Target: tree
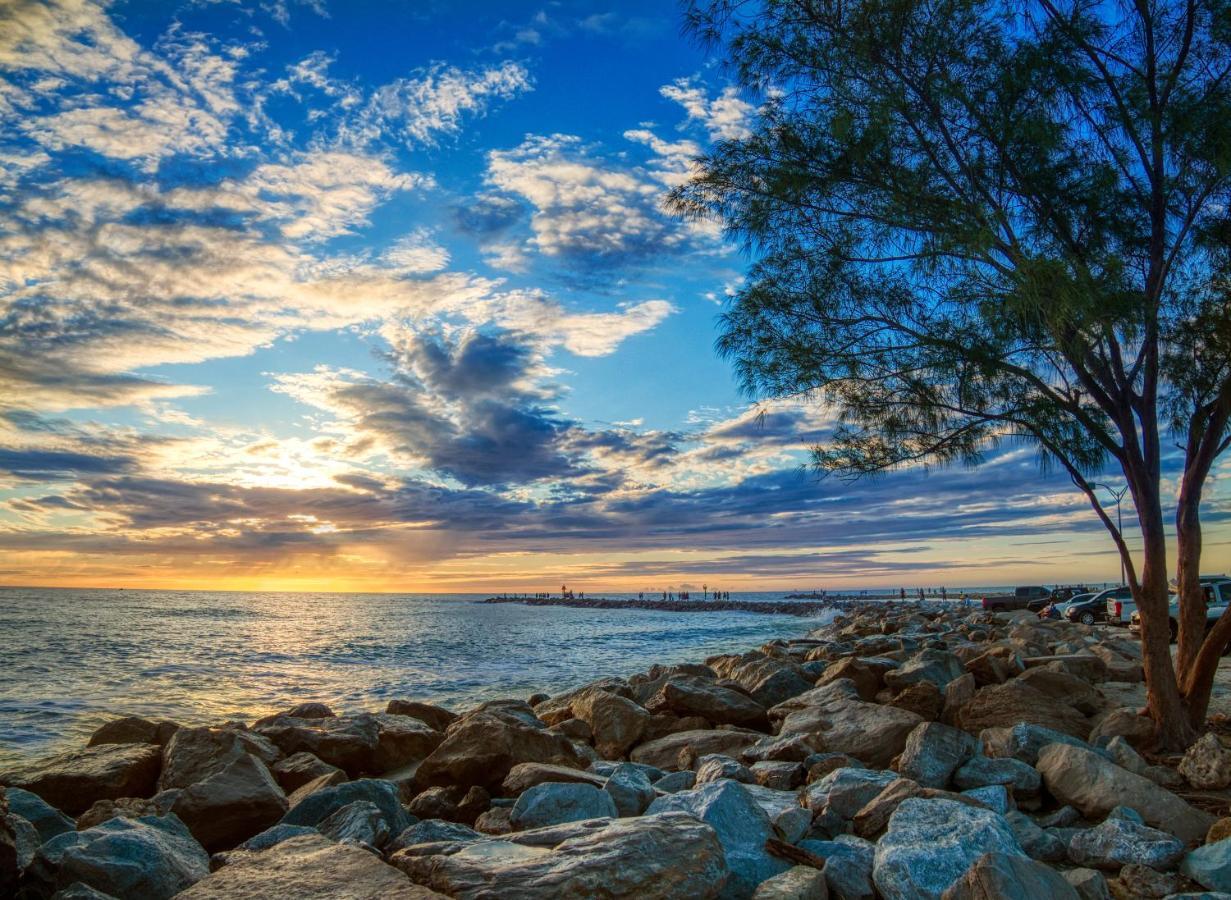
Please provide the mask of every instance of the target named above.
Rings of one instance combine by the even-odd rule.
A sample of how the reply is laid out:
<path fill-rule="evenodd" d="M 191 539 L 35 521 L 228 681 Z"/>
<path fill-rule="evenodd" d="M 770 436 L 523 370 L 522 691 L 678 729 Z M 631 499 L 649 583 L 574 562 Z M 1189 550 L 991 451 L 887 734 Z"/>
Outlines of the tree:
<path fill-rule="evenodd" d="M 1028 3 L 970 0 L 708 0 L 687 7 L 688 30 L 722 54 L 737 80 L 764 100 L 748 137 L 719 143 L 670 199 L 679 214 L 718 219 L 755 257 L 746 282 L 723 317 L 719 349 L 733 358 L 744 388 L 755 396 L 813 395 L 834 407 L 840 424 L 832 441 L 813 451 L 822 469 L 858 476 L 907 465 L 977 463 L 998 441 L 1029 441 L 1084 492 L 1121 555 L 1140 614 L 1149 709 L 1160 748 L 1185 747 L 1204 718 L 1214 671 L 1231 631 L 1227 615 L 1206 635 L 1206 602 L 1199 582 L 1202 490 L 1215 460 L 1231 444 L 1231 222 L 1231 5 L 1225 0 L 1032 0 Z M 1138 560 L 1095 496 L 1092 480 L 1108 466 L 1118 466 L 1131 492 L 1142 542 Z M 1176 468 L 1181 486 L 1175 508 L 1180 614 L 1177 666 L 1170 656 L 1165 475 Z"/>

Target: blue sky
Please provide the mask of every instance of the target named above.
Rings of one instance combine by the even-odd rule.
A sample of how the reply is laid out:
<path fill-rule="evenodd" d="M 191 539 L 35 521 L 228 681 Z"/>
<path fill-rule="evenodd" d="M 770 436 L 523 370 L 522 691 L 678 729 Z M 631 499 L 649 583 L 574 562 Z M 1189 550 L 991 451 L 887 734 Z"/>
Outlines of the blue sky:
<path fill-rule="evenodd" d="M 717 316 L 748 261 L 712 224 L 671 218 L 661 201 L 712 141 L 742 136 L 757 108 L 681 30 L 677 8 L 659 3 L 114 2 L 14 2 L 0 10 L 0 514 L 0 583 L 370 589 L 545 589 L 564 581 L 598 591 L 711 583 L 748 587 L 977 584 L 1111 578 L 1117 567 L 1107 539 L 1067 481 L 1042 477 L 1028 448 L 1001 448 L 978 471 L 902 472 L 871 483 L 818 482 L 802 470 L 808 445 L 826 438 L 827 411 L 803 402 L 750 406 L 713 350 Z M 1208 568 L 1228 567 L 1227 500 L 1217 482 L 1208 504 Z"/>

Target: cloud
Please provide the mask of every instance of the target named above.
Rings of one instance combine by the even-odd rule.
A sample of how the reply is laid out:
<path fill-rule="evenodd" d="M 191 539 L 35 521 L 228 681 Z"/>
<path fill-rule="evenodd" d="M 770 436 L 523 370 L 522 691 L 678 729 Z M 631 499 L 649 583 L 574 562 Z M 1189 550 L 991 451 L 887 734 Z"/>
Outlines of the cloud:
<path fill-rule="evenodd" d="M 738 88 L 734 86 L 726 86 L 717 97 L 711 99 L 707 89 L 696 78 L 681 78 L 659 89 L 662 96 L 681 105 L 688 115 L 690 121 L 694 121 L 704 127 L 711 140 L 741 140 L 751 135 L 751 124 L 756 107 L 740 98 Z"/>

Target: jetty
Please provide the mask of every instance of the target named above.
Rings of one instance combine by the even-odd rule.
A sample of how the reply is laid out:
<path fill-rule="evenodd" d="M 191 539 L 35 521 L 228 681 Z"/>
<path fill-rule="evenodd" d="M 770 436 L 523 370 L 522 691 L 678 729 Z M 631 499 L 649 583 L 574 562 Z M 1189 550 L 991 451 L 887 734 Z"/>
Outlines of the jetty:
<path fill-rule="evenodd" d="M 836 600 L 811 601 L 692 600 L 664 600 L 660 598 L 629 599 L 536 597 L 494 596 L 478 602 L 490 604 L 515 603 L 533 606 L 548 606 L 611 610 L 626 609 L 636 609 L 656 611 L 694 613 L 734 611 L 776 615 L 812 616 L 821 611 L 844 605 Z"/>

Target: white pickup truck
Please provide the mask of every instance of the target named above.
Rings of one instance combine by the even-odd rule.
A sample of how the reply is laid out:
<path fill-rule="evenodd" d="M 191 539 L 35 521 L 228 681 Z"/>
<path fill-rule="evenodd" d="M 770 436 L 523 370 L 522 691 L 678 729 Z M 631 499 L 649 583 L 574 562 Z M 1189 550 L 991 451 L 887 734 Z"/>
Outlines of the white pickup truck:
<path fill-rule="evenodd" d="M 1207 606 L 1207 622 L 1210 626 L 1217 620 L 1231 603 L 1231 577 L 1221 575 L 1217 576 L 1204 576 L 1200 579 L 1204 589 Z M 1175 641 L 1178 631 L 1178 597 L 1172 596 L 1169 606 L 1171 640 Z M 1140 634 L 1140 617 L 1134 606 L 1129 622 L 1129 630 L 1135 634 Z"/>

